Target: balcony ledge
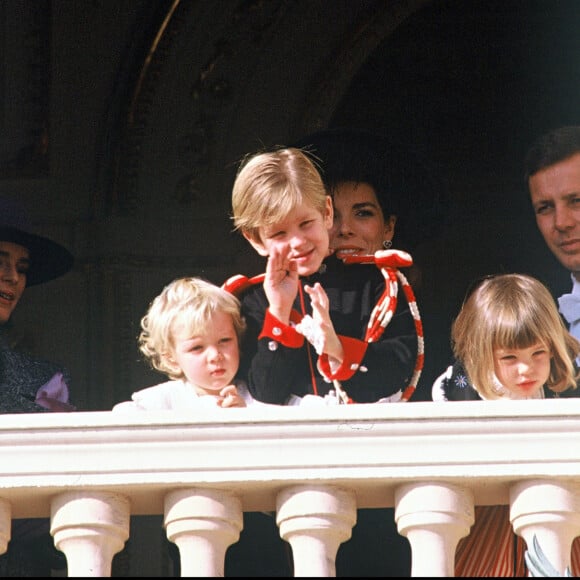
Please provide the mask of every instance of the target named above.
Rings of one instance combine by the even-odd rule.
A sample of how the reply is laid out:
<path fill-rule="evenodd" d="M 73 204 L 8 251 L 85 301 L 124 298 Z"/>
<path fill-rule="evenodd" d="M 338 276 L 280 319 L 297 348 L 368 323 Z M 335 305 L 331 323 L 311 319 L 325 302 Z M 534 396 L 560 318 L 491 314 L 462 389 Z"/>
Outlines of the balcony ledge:
<path fill-rule="evenodd" d="M 438 403 L 430 402 L 352 405 L 329 407 L 285 407 L 230 409 L 202 413 L 160 411 L 129 414 L 101 412 L 1 415 L 0 420 L 0 496 L 11 503 L 13 518 L 50 516 L 52 498 L 66 489 L 109 491 L 130 497 L 132 515 L 162 514 L 166 492 L 194 486 L 234 492 L 242 501 L 243 511 L 275 511 L 277 493 L 291 485 L 329 484 L 354 490 L 358 508 L 393 507 L 395 489 L 401 485 L 423 482 L 444 482 L 472 489 L 476 505 L 509 504 L 509 486 L 515 482 L 536 479 L 580 481 L 580 399 Z"/>

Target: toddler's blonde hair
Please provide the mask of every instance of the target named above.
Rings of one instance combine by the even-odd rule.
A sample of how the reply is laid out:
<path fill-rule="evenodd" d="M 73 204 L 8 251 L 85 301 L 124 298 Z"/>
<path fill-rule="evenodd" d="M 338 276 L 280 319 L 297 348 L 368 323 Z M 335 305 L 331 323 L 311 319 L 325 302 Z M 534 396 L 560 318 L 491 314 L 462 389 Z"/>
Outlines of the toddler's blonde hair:
<path fill-rule="evenodd" d="M 184 377 L 182 370 L 173 362 L 171 357 L 175 344 L 176 333 L 185 329 L 193 336 L 205 332 L 216 312 L 222 312 L 231 315 L 239 346 L 246 327 L 245 321 L 240 312 L 240 302 L 234 295 L 224 289 L 201 278 L 186 277 L 176 279 L 166 286 L 158 296 L 152 301 L 146 314 L 141 320 L 141 330 L 138 340 L 140 350 L 151 367 L 165 374 L 172 379 L 180 379 Z"/>

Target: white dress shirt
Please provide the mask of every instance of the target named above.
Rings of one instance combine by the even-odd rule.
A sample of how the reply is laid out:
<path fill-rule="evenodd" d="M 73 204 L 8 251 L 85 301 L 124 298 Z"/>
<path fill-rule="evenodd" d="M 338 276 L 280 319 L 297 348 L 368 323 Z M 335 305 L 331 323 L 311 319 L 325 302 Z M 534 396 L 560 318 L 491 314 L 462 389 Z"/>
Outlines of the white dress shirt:
<path fill-rule="evenodd" d="M 571 334 L 580 340 L 580 284 L 571 273 L 572 284 L 573 282 L 572 292 L 568 294 L 564 294 L 558 298 L 559 310 L 569 324 L 569 330 Z"/>

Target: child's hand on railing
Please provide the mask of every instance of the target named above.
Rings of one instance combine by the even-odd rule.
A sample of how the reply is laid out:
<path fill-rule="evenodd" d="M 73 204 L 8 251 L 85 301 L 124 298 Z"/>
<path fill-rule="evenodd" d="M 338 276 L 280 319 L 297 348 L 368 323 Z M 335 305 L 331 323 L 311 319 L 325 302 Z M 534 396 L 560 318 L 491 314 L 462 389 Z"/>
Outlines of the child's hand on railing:
<path fill-rule="evenodd" d="M 239 393 L 235 385 L 228 385 L 221 390 L 217 399 L 217 405 L 223 408 L 236 407 L 247 407 L 246 403 Z"/>

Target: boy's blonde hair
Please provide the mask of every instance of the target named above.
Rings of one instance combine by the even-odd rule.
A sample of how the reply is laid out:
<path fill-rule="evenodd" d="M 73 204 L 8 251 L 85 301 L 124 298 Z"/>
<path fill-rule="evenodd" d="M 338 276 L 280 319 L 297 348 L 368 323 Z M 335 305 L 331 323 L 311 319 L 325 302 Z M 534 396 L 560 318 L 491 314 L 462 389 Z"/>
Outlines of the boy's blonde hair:
<path fill-rule="evenodd" d="M 253 241 L 261 242 L 259 228 L 268 227 L 285 219 L 291 211 L 304 202 L 308 203 L 325 215 L 327 194 L 320 174 L 313 162 L 300 148 L 283 148 L 272 151 L 257 153 L 249 156 L 241 163 L 233 186 L 232 199 L 233 218 L 235 229 L 240 230 Z"/>
<path fill-rule="evenodd" d="M 175 345 L 174 341 L 176 333 L 184 329 L 193 336 L 205 332 L 215 312 L 222 312 L 231 315 L 239 346 L 246 327 L 245 321 L 240 313 L 240 302 L 233 294 L 203 279 L 194 277 L 178 278 L 168 284 L 156 298 L 152 301 L 146 314 L 141 320 L 141 331 L 138 340 L 140 350 L 152 368 L 165 374 L 172 379 L 181 379 L 184 375 L 180 368 L 170 358 Z"/>
<path fill-rule="evenodd" d="M 575 389 L 578 375 L 573 361 L 580 352 L 580 342 L 570 335 L 560 316 L 553 298 L 546 286 L 533 277 L 520 274 L 502 274 L 483 279 L 468 297 L 453 324 L 451 333 L 454 355 L 463 365 L 472 384 L 483 399 L 497 399 L 501 397 L 494 386 L 494 361 L 493 352 L 495 348 L 514 349 L 528 348 L 542 342 L 551 353 L 551 370 L 546 386 L 554 392 L 559 393 L 570 387 Z"/>

